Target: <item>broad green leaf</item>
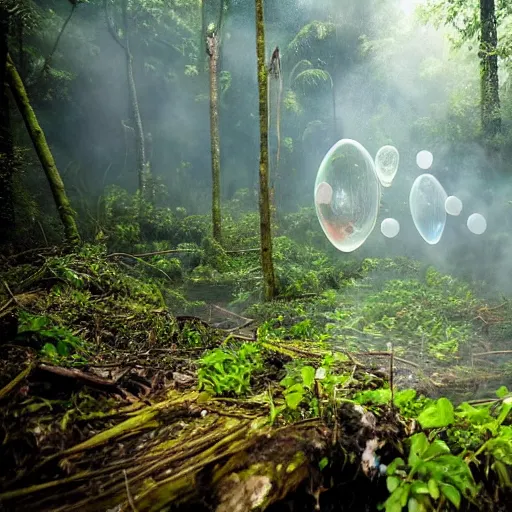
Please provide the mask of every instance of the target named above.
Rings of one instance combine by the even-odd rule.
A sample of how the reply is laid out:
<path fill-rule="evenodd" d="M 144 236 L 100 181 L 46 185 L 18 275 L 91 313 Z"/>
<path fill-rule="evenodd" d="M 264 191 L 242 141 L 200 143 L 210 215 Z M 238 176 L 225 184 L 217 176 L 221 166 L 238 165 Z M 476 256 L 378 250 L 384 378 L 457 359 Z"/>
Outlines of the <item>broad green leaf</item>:
<path fill-rule="evenodd" d="M 394 400 L 394 404 L 397 406 L 401 406 L 413 401 L 417 394 L 415 390 L 413 389 L 408 389 L 406 390 L 400 391 L 396 393 Z"/>
<path fill-rule="evenodd" d="M 507 395 L 509 394 L 508 388 L 505 386 L 501 386 L 496 392 L 496 396 L 499 398 L 503 398 Z"/>
<path fill-rule="evenodd" d="M 422 458 L 422 454 L 428 449 L 429 445 L 428 440 L 425 434 L 421 432 L 410 437 L 410 441 L 411 445 L 408 460 L 408 465 L 412 467 Z"/>
<path fill-rule="evenodd" d="M 422 481 L 414 481 L 411 486 L 411 492 L 414 494 L 427 494 L 429 493 L 429 489 L 426 483 Z"/>
<path fill-rule="evenodd" d="M 443 495 L 455 506 L 457 510 L 460 508 L 461 498 L 460 492 L 453 486 L 449 484 L 440 483 L 440 489 Z"/>
<path fill-rule="evenodd" d="M 303 385 L 309 389 L 311 389 L 315 379 L 315 369 L 311 366 L 305 366 L 301 368 L 301 374 L 303 382 Z"/>
<path fill-rule="evenodd" d="M 407 483 L 403 485 L 402 484 L 400 504 L 404 508 L 407 504 L 408 499 L 411 486 L 411 484 Z"/>
<path fill-rule="evenodd" d="M 402 458 L 398 457 L 399 458 L 396 458 L 388 465 L 387 470 L 387 475 L 390 476 L 394 475 L 397 469 L 401 467 L 405 466 L 405 462 Z"/>
<path fill-rule="evenodd" d="M 44 354 L 50 357 L 54 357 L 58 356 L 58 352 L 54 344 L 50 343 L 46 343 L 43 347 L 42 350 Z"/>
<path fill-rule="evenodd" d="M 420 512 L 421 510 L 419 502 L 413 497 L 411 497 L 408 502 L 408 512 Z"/>
<path fill-rule="evenodd" d="M 428 429 L 433 428 L 442 428 L 451 425 L 454 421 L 454 409 L 452 404 L 449 399 L 442 397 L 433 404 L 427 407 L 418 417 L 418 421 L 422 428 Z"/>
<path fill-rule="evenodd" d="M 489 407 L 482 407 L 476 408 L 472 406 L 467 403 L 462 403 L 458 408 L 456 415 L 458 417 L 467 418 L 471 423 L 481 425 L 493 421 L 493 417 L 489 414 Z"/>
<path fill-rule="evenodd" d="M 422 455 L 423 460 L 435 458 L 440 455 L 450 454 L 450 450 L 444 441 L 440 440 L 435 440 Z"/>
<path fill-rule="evenodd" d="M 304 396 L 303 392 L 290 392 L 292 393 L 287 393 L 285 397 L 286 403 L 289 408 L 293 410 L 295 410 L 301 402 Z"/>
<path fill-rule="evenodd" d="M 435 479 L 431 478 L 428 482 L 428 489 L 431 497 L 435 500 L 439 499 L 440 494 L 439 487 Z"/>
<path fill-rule="evenodd" d="M 390 493 L 392 493 L 397 489 L 401 482 L 401 479 L 397 477 L 393 476 L 388 476 L 386 480 L 387 488 Z"/>
<path fill-rule="evenodd" d="M 402 511 L 402 507 L 400 503 L 396 498 L 392 500 L 393 494 L 385 503 L 385 512 L 400 512 Z"/>

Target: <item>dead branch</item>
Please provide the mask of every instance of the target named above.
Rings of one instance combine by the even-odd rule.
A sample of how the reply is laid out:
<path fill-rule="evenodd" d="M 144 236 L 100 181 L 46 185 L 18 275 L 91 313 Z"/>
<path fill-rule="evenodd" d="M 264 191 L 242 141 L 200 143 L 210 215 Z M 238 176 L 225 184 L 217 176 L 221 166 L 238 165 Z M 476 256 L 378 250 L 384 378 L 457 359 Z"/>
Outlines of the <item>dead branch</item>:
<path fill-rule="evenodd" d="M 493 355 L 504 355 L 509 354 L 507 355 L 512 355 L 512 350 L 505 350 L 501 351 L 494 351 L 478 353 L 473 354 L 473 357 L 479 357 Z"/>
<path fill-rule="evenodd" d="M 31 363 L 10 382 L 0 390 L 0 401 L 6 397 L 30 374 L 34 367 L 34 363 Z"/>
<path fill-rule="evenodd" d="M 95 375 L 85 373 L 76 369 L 71 369 L 40 363 L 37 368 L 42 371 L 63 377 L 73 379 L 100 390 L 118 394 L 123 398 L 127 397 L 126 393 L 118 387 L 116 383 L 110 380 L 99 377 Z"/>
<path fill-rule="evenodd" d="M 391 357 L 391 356 L 390 352 L 381 352 L 371 351 L 369 352 L 363 352 L 355 354 L 356 355 L 360 357 L 368 356 L 385 357 Z M 422 367 L 418 364 L 408 360 L 398 357 L 395 355 L 393 355 L 393 359 L 402 363 L 419 369 Z"/>

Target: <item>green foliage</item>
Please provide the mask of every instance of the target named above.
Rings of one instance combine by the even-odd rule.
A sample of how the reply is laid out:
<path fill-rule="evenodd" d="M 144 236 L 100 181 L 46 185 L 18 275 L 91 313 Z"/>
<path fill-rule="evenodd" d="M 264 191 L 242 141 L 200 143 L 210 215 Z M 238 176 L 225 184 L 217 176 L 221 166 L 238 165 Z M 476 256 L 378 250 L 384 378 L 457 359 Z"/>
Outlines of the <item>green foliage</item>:
<path fill-rule="evenodd" d="M 303 55 L 310 47 L 315 46 L 314 42 L 322 41 L 335 34 L 336 26 L 332 23 L 326 23 L 318 21 L 313 21 L 300 29 L 300 30 L 288 46 L 288 51 L 290 54 Z"/>
<path fill-rule="evenodd" d="M 423 433 L 418 433 L 409 438 L 410 447 L 407 463 L 401 458 L 394 459 L 387 468 L 387 488 L 391 494 L 382 507 L 387 512 L 400 512 L 406 505 L 409 511 L 426 512 L 435 508 L 433 504 L 442 499 L 451 503 L 456 509 L 460 508 L 462 497 L 472 500 L 477 496 L 478 488 L 468 467 L 462 458 L 452 455 L 448 446 L 441 440 L 428 441 L 427 436 Z"/>
<path fill-rule="evenodd" d="M 224 271 L 228 270 L 230 266 L 228 257 L 225 251 L 219 243 L 210 237 L 205 237 L 202 242 L 201 248 L 203 253 L 201 265 L 208 266 L 219 271 Z"/>
<path fill-rule="evenodd" d="M 167 310 L 164 298 L 159 288 L 146 275 L 143 280 L 139 279 L 140 275 L 136 268 L 117 265 L 114 261 L 105 260 L 105 246 L 83 245 L 78 251 L 61 255 L 47 257 L 40 266 L 24 265 L 8 271 L 1 277 L 15 290 L 31 290 L 39 286 L 47 290 L 47 293 L 35 294 L 30 309 L 32 315 L 51 317 L 52 326 L 73 326 L 71 330 L 80 329 L 80 338 L 86 342 L 94 342 L 98 350 L 103 346 L 108 348 L 136 347 L 150 342 L 166 344 L 177 340 L 177 324 Z M 185 306 L 194 306 L 181 298 Z"/>
<path fill-rule="evenodd" d="M 418 417 L 418 421 L 423 429 L 442 428 L 451 425 L 455 421 L 453 404 L 448 399 L 443 397 L 425 408 Z"/>
<path fill-rule="evenodd" d="M 391 494 L 385 504 L 386 510 L 398 511 L 407 505 L 414 510 L 432 510 L 432 502 L 443 496 L 457 508 L 462 498 L 474 499 L 478 490 L 471 475 L 471 469 L 475 466 L 477 476 L 482 479 L 481 466 L 487 476 L 495 474 L 502 488 L 511 486 L 510 471 L 512 467 L 512 428 L 510 424 L 510 413 L 512 409 L 512 399 L 506 387 L 502 386 L 496 393 L 500 400 L 476 406 L 464 402 L 456 408 L 446 397 L 435 400 L 418 397 L 415 390 L 396 391 L 394 403 L 403 417 L 416 420 L 423 429 L 430 430 L 430 439 L 435 439 L 431 444 L 423 432 L 410 437 L 411 448 L 407 464 L 400 458 L 394 460 L 387 468 L 388 488 Z M 351 399 L 357 403 L 372 407 L 378 414 L 378 407 L 386 406 L 391 399 L 390 389 L 380 388 L 356 393 Z"/>
<path fill-rule="evenodd" d="M 307 365 L 289 365 L 286 377 L 279 384 L 285 388 L 283 393 L 285 398 L 285 402 L 288 409 L 292 411 L 296 410 L 301 403 L 306 400 L 313 416 L 318 416 L 319 412 L 318 400 L 313 393 L 313 387 L 315 380 L 315 368 Z"/>
<path fill-rule="evenodd" d="M 51 360 L 57 360 L 69 357 L 73 359 L 81 358 L 78 353 L 84 351 L 84 342 L 64 327 L 57 325 L 48 316 L 33 315 L 21 310 L 19 317 L 19 322 L 18 333 L 16 337 L 16 341 L 24 341 L 35 340 L 43 345 L 41 351 L 42 355 Z"/>
<path fill-rule="evenodd" d="M 279 382 L 283 390 L 285 405 L 275 408 L 274 417 L 281 413 L 285 414 L 289 420 L 296 420 L 301 418 L 321 416 L 321 402 L 327 403 L 336 399 L 336 392 L 354 380 L 351 374 L 343 372 L 339 373 L 336 370 L 336 363 L 345 363 L 348 359 L 340 353 L 333 353 L 325 356 L 320 366 L 316 368 L 301 361 L 295 361 L 286 365 L 287 375 Z"/>
<path fill-rule="evenodd" d="M 140 242 L 153 242 L 166 240 L 170 247 L 175 247 L 181 243 L 193 243 L 199 245 L 210 229 L 210 217 L 197 215 L 183 216 L 183 207 L 175 210 L 165 207 L 155 206 L 147 202 L 142 202 L 142 211 L 140 211 L 138 194 L 131 195 L 125 190 L 114 185 L 108 189 L 104 197 L 104 228 L 108 237 L 108 243 L 112 249 L 129 252 Z"/>
<path fill-rule="evenodd" d="M 457 355 L 460 345 L 466 343 L 471 333 L 471 317 L 476 301 L 468 287 L 449 276 L 443 276 L 432 268 L 427 271 L 424 281 L 417 279 L 396 279 L 387 281 L 380 292 L 368 295 L 364 300 L 362 307 L 351 314 L 341 311 L 335 311 L 330 317 L 338 322 L 332 327 L 338 332 L 350 330 L 371 335 L 375 337 L 394 335 L 409 345 L 423 344 L 430 355 L 442 361 Z M 369 268 L 363 264 L 364 271 L 368 272 Z"/>
<path fill-rule="evenodd" d="M 255 373 L 260 372 L 263 367 L 260 349 L 257 345 L 248 343 L 235 350 L 223 349 L 218 348 L 211 351 L 204 355 L 199 362 L 198 378 L 200 390 L 205 390 L 216 395 L 228 395 L 232 394 L 237 396 L 247 394 L 250 389 L 251 379 Z"/>
<path fill-rule="evenodd" d="M 311 93 L 312 89 L 316 89 L 323 84 L 327 84 L 333 87 L 333 81 L 331 75 L 327 71 L 320 69 L 306 69 L 297 75 L 294 80 L 294 84 L 299 88 L 302 93 L 306 95 Z"/>

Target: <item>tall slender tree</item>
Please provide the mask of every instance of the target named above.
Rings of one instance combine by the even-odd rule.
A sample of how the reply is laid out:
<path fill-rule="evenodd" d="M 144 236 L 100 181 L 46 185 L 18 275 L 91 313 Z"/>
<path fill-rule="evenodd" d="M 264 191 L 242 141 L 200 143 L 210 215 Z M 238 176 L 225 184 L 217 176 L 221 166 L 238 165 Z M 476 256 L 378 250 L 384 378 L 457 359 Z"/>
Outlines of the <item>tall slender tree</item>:
<path fill-rule="evenodd" d="M 264 283 L 264 297 L 266 301 L 272 300 L 276 294 L 276 284 L 273 264 L 272 251 L 271 216 L 269 185 L 269 164 L 268 141 L 268 72 L 265 55 L 265 34 L 263 0 L 255 0 L 256 20 L 256 41 L 257 57 L 259 104 L 260 145 L 259 180 L 260 187 L 259 194 L 260 229 L 261 247 L 261 260 Z"/>
<path fill-rule="evenodd" d="M 73 245 L 80 243 L 80 238 L 75 218 L 75 213 L 72 208 L 66 193 L 64 185 L 43 131 L 39 123 L 32 107 L 22 80 L 10 56 L 8 54 L 6 71 L 7 79 L 10 89 L 21 115 L 40 161 L 49 183 L 56 206 L 64 229 L 66 241 Z"/>
<path fill-rule="evenodd" d="M 136 86 L 133 67 L 133 57 L 130 45 L 130 31 L 128 11 L 128 0 L 121 0 L 122 20 L 122 36 L 119 35 L 113 18 L 109 11 L 109 0 L 104 0 L 104 8 L 107 20 L 107 25 L 110 33 L 113 38 L 124 51 L 126 60 L 129 98 L 130 102 L 131 118 L 136 140 L 137 168 L 139 183 L 139 190 L 141 199 L 151 200 L 151 192 L 149 184 L 150 178 L 150 168 L 149 163 L 146 158 L 146 145 Z"/>
<path fill-rule="evenodd" d="M 492 138 L 501 132 L 501 115 L 499 91 L 498 62 L 498 41 L 496 11 L 495 0 L 480 0 L 480 51 L 479 51 L 481 75 L 481 115 L 482 129 L 484 137 L 488 139 Z"/>
<path fill-rule="evenodd" d="M 217 242 L 221 243 L 221 209 L 220 186 L 220 151 L 219 128 L 218 81 L 219 41 L 217 29 L 213 24 L 207 31 L 207 53 L 209 58 L 210 98 L 210 129 L 212 169 L 212 215 L 213 237 Z"/>

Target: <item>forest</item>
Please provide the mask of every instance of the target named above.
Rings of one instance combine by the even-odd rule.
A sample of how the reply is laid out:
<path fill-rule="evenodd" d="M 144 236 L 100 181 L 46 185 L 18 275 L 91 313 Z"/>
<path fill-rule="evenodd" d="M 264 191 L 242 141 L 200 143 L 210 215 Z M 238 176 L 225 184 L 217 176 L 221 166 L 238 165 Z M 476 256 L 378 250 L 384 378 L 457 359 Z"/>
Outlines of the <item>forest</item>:
<path fill-rule="evenodd" d="M 168 512 L 451 511 L 508 511 L 512 495 L 512 2 L 499 0 L 0 0 L 0 511 Z"/>

